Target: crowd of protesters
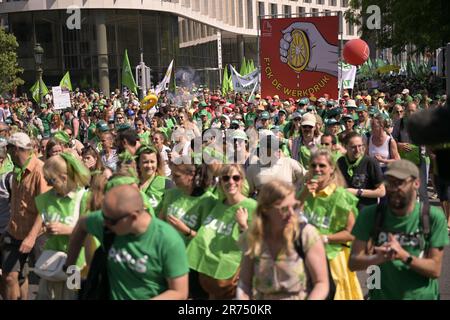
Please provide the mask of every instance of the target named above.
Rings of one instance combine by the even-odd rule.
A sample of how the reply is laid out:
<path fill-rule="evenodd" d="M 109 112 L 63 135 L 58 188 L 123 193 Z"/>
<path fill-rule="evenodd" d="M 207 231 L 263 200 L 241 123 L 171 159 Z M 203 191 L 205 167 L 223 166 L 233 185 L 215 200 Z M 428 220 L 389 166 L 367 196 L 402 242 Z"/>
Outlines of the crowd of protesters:
<path fill-rule="evenodd" d="M 98 250 L 104 249 L 109 288 L 105 299 L 316 299 L 361 300 L 364 294 L 355 272 L 377 264 L 381 269 L 381 287 L 369 290 L 369 299 L 439 299 L 438 279 L 442 267 L 443 247 L 448 244 L 450 225 L 449 183 L 438 178 L 432 149 L 412 144 L 406 128 L 408 116 L 423 109 L 444 107 L 446 97 L 430 97 L 424 92 L 404 88 L 397 92 L 366 91 L 341 94 L 342 98 L 334 100 L 328 95 L 283 100 L 276 96 L 251 95 L 200 88 L 177 88 L 174 94 L 164 92 L 155 106 L 145 110 L 136 96 L 128 91 L 109 93 L 76 90 L 71 93 L 71 109 L 55 110 L 50 93 L 38 105 L 24 98 L 0 99 L 0 195 L 1 275 L 0 294 L 3 299 L 27 299 L 30 272 L 40 275 L 37 299 L 76 299 L 86 293 L 93 270 L 99 270 Z M 77 266 L 82 278 L 81 288 L 70 287 L 63 275 L 70 266 Z M 443 208 L 428 207 L 426 185 L 435 189 Z M 60 274 L 45 269 L 46 262 L 63 256 Z"/>

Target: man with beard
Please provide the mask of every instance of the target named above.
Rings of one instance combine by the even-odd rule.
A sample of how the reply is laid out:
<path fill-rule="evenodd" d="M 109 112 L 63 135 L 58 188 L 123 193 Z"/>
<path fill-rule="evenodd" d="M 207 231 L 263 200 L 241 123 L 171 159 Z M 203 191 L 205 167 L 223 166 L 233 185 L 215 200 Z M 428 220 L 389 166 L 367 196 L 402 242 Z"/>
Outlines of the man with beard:
<path fill-rule="evenodd" d="M 380 269 L 379 278 L 373 289 L 369 290 L 369 299 L 398 299 L 430 300 L 439 298 L 438 278 L 440 277 L 443 255 L 443 247 L 449 243 L 447 232 L 445 216 L 438 207 L 432 207 L 416 201 L 420 185 L 419 170 L 413 163 L 407 160 L 398 160 L 389 164 L 385 177 L 385 182 L 388 201 L 387 205 L 373 205 L 364 209 L 358 217 L 351 233 L 355 236 L 349 261 L 349 266 L 352 271 L 361 270 L 366 270 L 369 266 L 378 265 Z M 372 244 L 372 250 L 368 249 L 368 243 Z"/>

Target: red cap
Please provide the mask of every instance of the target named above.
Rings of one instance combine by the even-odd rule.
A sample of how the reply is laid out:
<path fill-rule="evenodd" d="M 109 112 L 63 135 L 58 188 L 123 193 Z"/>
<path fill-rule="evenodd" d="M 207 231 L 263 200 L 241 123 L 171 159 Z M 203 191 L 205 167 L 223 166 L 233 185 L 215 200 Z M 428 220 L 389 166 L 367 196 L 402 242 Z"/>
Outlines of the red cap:
<path fill-rule="evenodd" d="M 264 99 L 268 100 L 272 100 L 272 97 L 270 96 L 266 96 L 266 98 Z"/>
<path fill-rule="evenodd" d="M 226 102 L 226 100 L 224 99 L 220 99 L 219 102 L 221 104 L 225 104 Z"/>
<path fill-rule="evenodd" d="M 289 98 L 288 101 L 292 103 L 295 103 L 295 100 L 293 98 Z"/>

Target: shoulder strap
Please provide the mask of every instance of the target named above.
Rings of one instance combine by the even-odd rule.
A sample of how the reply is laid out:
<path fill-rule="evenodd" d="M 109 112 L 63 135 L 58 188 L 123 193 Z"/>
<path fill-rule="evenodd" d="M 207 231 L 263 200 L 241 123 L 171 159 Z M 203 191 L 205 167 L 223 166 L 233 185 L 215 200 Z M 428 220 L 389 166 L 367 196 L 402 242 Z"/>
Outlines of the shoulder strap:
<path fill-rule="evenodd" d="M 305 258 L 305 253 L 303 249 L 303 245 L 302 236 L 303 230 L 306 225 L 306 223 L 302 222 L 303 223 L 299 223 L 299 236 L 296 238 L 294 242 L 294 246 L 298 254 L 302 259 L 303 261 Z"/>
<path fill-rule="evenodd" d="M 392 159 L 391 150 L 392 137 L 389 137 L 388 148 L 388 153 L 389 159 Z"/>
<path fill-rule="evenodd" d="M 430 207 L 428 201 L 424 201 L 426 202 L 421 203 L 421 222 L 425 238 L 429 238 L 428 237 L 430 233 Z"/>
<path fill-rule="evenodd" d="M 375 221 L 374 226 L 372 232 L 370 236 L 375 244 L 377 240 L 382 228 L 384 222 L 385 212 L 387 208 L 385 204 L 381 203 L 377 205 L 375 215 Z"/>
<path fill-rule="evenodd" d="M 104 227 L 103 232 L 103 246 L 105 253 L 108 253 L 113 243 L 115 238 L 115 234 L 110 230 L 108 228 Z"/>
<path fill-rule="evenodd" d="M 9 172 L 8 172 L 5 177 L 5 186 L 8 192 L 9 198 L 10 200 L 11 198 L 12 192 L 11 187 L 13 172 L 13 171 Z"/>

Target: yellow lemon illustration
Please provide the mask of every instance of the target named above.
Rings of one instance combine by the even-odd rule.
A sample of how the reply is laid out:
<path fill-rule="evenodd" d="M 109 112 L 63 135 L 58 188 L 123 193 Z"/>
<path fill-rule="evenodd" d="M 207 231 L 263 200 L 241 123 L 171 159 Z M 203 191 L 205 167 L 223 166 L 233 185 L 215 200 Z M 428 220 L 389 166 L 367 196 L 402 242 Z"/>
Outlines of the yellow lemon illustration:
<path fill-rule="evenodd" d="M 292 40 L 290 46 L 288 50 L 288 64 L 294 71 L 299 72 L 305 69 L 309 62 L 310 58 L 310 48 L 308 39 L 304 31 L 298 30 L 294 30 L 291 35 L 292 35 Z"/>
<path fill-rule="evenodd" d="M 146 110 L 147 110 L 155 106 L 158 101 L 158 97 L 155 95 L 151 93 L 145 97 L 141 100 L 141 109 Z"/>

